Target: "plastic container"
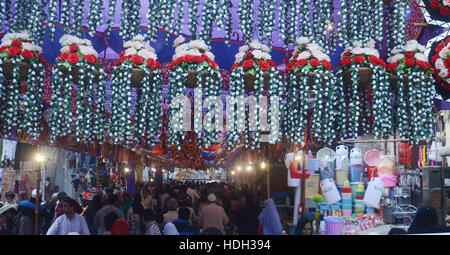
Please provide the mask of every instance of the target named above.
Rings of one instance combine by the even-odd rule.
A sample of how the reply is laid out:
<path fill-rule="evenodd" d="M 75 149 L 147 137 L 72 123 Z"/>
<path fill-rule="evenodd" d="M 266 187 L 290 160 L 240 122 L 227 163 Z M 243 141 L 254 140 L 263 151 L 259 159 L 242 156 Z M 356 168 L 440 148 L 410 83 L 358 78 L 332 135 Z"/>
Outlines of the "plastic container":
<path fill-rule="evenodd" d="M 337 188 L 339 193 L 341 194 L 341 198 L 342 196 L 342 187 L 344 186 L 340 185 L 336 185 Z"/>
<path fill-rule="evenodd" d="M 352 182 L 350 183 L 352 190 L 352 198 L 355 198 L 358 185 L 362 184 L 359 182 Z"/>
<path fill-rule="evenodd" d="M 357 206 L 360 205 L 358 206 L 365 205 L 364 202 L 365 201 L 360 199 L 356 199 L 354 200 L 355 206 Z"/>
<path fill-rule="evenodd" d="M 371 207 L 367 207 L 366 209 L 366 213 L 369 214 L 374 214 L 375 212 L 375 208 Z"/>
<path fill-rule="evenodd" d="M 350 168 L 350 178 L 349 176 L 350 182 L 360 182 L 362 181 L 361 176 L 364 170 L 364 165 L 360 164 L 362 165 L 351 165 Z"/>
<path fill-rule="evenodd" d="M 306 169 L 309 170 L 314 171 L 318 171 L 320 167 L 320 159 L 316 159 L 308 158 L 306 160 Z"/>
<path fill-rule="evenodd" d="M 339 185 L 344 185 L 345 180 L 348 180 L 348 170 L 337 170 L 335 171 L 336 179 L 336 183 Z"/>
<path fill-rule="evenodd" d="M 321 202 L 319 205 L 320 210 L 329 210 L 330 208 L 329 204 L 326 202 Z"/>
<path fill-rule="evenodd" d="M 324 218 L 325 222 L 325 231 L 327 235 L 340 235 L 342 234 L 345 220 L 343 218 L 337 217 L 326 217 Z"/>
<path fill-rule="evenodd" d="M 343 217 L 351 217 L 352 215 L 352 210 L 351 209 L 349 210 L 342 210 L 342 213 Z"/>
<path fill-rule="evenodd" d="M 351 193 L 352 192 L 352 188 L 350 186 L 344 187 L 346 186 L 342 187 L 341 192 L 342 194 L 347 193 Z"/>
<path fill-rule="evenodd" d="M 372 180 L 372 177 L 378 177 L 378 171 L 376 166 L 367 166 L 368 178 L 370 180 Z"/>
<path fill-rule="evenodd" d="M 380 177 L 383 183 L 383 185 L 385 188 L 388 187 L 396 187 L 398 182 L 398 177 L 395 175 L 384 175 L 380 174 L 379 178 Z"/>
<path fill-rule="evenodd" d="M 321 160 L 328 156 L 328 161 L 334 161 L 336 158 L 336 154 L 332 149 L 325 147 L 321 149 L 316 153 L 317 159 Z"/>
<path fill-rule="evenodd" d="M 365 210 L 364 208 L 356 208 L 358 209 L 354 209 L 354 213 L 357 214 L 364 214 Z"/>
<path fill-rule="evenodd" d="M 342 193 L 342 199 L 352 199 L 353 198 L 352 193 Z"/>
<path fill-rule="evenodd" d="M 379 178 L 374 178 L 374 180 L 370 182 L 369 183 L 366 191 L 364 195 L 364 202 L 367 206 L 374 207 L 378 207 L 380 199 L 381 199 L 384 189 L 382 180 Z"/>
<path fill-rule="evenodd" d="M 337 189 L 336 185 L 333 180 L 329 179 L 326 179 L 320 183 L 320 188 L 321 186 L 322 193 L 328 203 L 333 204 L 331 203 L 335 203 L 341 200 L 341 197 Z"/>
<path fill-rule="evenodd" d="M 355 199 L 363 200 L 364 199 L 364 195 L 358 195 L 358 193 L 355 197 Z"/>
<path fill-rule="evenodd" d="M 330 207 L 332 210 L 340 210 L 341 208 L 341 203 L 339 202 L 338 202 L 331 204 Z"/>
<path fill-rule="evenodd" d="M 378 166 L 378 165 L 380 162 L 381 154 L 382 156 L 381 152 L 376 149 L 372 149 L 368 151 L 364 154 L 364 160 L 367 165 L 372 166 Z"/>
<path fill-rule="evenodd" d="M 336 169 L 341 170 L 345 170 L 347 169 L 348 153 L 348 147 L 344 145 L 340 145 L 336 147 L 336 155 L 335 153 L 336 161 Z"/>
<path fill-rule="evenodd" d="M 344 198 L 340 201 L 342 201 L 342 204 L 352 204 L 353 203 L 353 199 L 349 198 Z"/>
<path fill-rule="evenodd" d="M 350 165 L 362 165 L 363 163 L 363 158 L 362 151 L 358 148 L 352 148 L 350 152 Z"/>
<path fill-rule="evenodd" d="M 343 210 L 352 210 L 353 206 L 352 204 L 343 204 L 341 205 Z"/>

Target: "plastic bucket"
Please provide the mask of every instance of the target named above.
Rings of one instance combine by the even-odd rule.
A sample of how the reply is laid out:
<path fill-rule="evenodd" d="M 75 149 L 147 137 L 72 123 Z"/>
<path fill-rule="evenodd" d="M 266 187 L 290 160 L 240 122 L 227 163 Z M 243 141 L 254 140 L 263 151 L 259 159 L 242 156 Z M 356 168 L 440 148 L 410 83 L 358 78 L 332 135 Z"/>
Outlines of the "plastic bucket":
<path fill-rule="evenodd" d="M 314 171 L 318 171 L 320 167 L 320 161 L 319 159 L 315 159 L 310 158 L 306 159 L 306 169 L 309 170 Z"/>
<path fill-rule="evenodd" d="M 345 217 L 351 217 L 352 215 L 352 210 L 351 209 L 349 210 L 342 210 L 342 215 Z"/>
<path fill-rule="evenodd" d="M 327 235 L 341 235 L 343 231 L 343 228 L 345 220 L 343 218 L 335 217 L 326 217 L 324 218 L 325 222 L 325 231 Z"/>
<path fill-rule="evenodd" d="M 322 202 L 319 204 L 320 210 L 329 210 L 330 208 L 329 204 L 325 202 Z"/>
<path fill-rule="evenodd" d="M 369 181 L 372 180 L 372 177 L 378 177 L 378 171 L 376 166 L 367 166 L 368 178 Z"/>
<path fill-rule="evenodd" d="M 331 204 L 330 208 L 333 210 L 337 210 L 341 209 L 341 203 L 340 202 L 336 202 L 336 203 Z"/>
<path fill-rule="evenodd" d="M 336 177 L 336 183 L 339 185 L 344 185 L 345 180 L 348 180 L 348 170 L 337 170 L 335 171 Z"/>
<path fill-rule="evenodd" d="M 350 184 L 352 188 L 352 196 L 353 200 L 355 198 L 358 185 L 362 184 L 360 183 L 362 182 L 351 182 Z"/>
<path fill-rule="evenodd" d="M 398 182 L 398 177 L 395 175 L 380 175 L 380 177 L 383 183 L 383 185 L 385 188 L 388 187 L 396 187 Z"/>
<path fill-rule="evenodd" d="M 354 165 L 350 166 L 350 182 L 360 182 L 362 181 L 361 177 L 361 173 L 362 175 L 364 169 L 364 165 Z"/>
<path fill-rule="evenodd" d="M 357 205 L 361 205 L 359 206 L 364 205 L 364 201 L 360 199 L 355 199 L 354 202 L 355 202 L 355 206 Z"/>
<path fill-rule="evenodd" d="M 342 193 L 342 199 L 352 199 L 352 193 Z"/>

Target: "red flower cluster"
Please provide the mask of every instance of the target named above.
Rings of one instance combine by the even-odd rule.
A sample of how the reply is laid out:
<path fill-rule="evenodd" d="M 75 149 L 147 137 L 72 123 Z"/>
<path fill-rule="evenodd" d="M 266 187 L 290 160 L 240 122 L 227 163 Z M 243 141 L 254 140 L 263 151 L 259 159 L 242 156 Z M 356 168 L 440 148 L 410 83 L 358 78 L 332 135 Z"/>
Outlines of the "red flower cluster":
<path fill-rule="evenodd" d="M 293 61 L 289 62 L 286 68 L 287 72 L 288 71 L 292 70 L 293 67 L 301 67 L 305 66 L 309 63 L 311 66 L 316 67 L 321 65 L 325 68 L 331 70 L 333 69 L 331 63 L 326 60 L 319 61 L 318 59 L 314 58 L 313 58 L 308 61 L 307 59 L 300 59 L 296 61 Z"/>
<path fill-rule="evenodd" d="M 70 51 L 71 53 L 75 53 L 79 48 L 79 46 L 77 45 L 74 45 L 70 46 Z"/>
<path fill-rule="evenodd" d="M 16 57 L 21 51 L 19 47 L 18 47 L 12 46 L 14 47 L 9 48 L 8 53 L 11 57 Z"/>
<path fill-rule="evenodd" d="M 406 58 L 405 62 L 404 62 L 406 66 L 411 67 L 412 67 L 416 64 L 419 68 L 424 69 L 431 68 L 431 65 L 427 62 L 422 61 L 414 59 L 415 55 L 414 52 L 404 52 L 404 54 Z M 397 69 L 398 67 L 398 62 L 394 63 L 390 63 L 387 68 L 388 71 L 393 71 Z"/>
<path fill-rule="evenodd" d="M 314 58 L 310 60 L 310 64 L 315 67 L 320 65 L 321 63 L 318 59 Z"/>
<path fill-rule="evenodd" d="M 263 71 L 267 71 L 265 70 L 269 69 L 270 65 L 265 61 L 261 60 L 258 62 L 258 64 Z"/>
<path fill-rule="evenodd" d="M 15 47 L 19 47 L 19 49 L 22 45 L 22 41 L 13 41 L 11 44 L 11 46 Z"/>
<path fill-rule="evenodd" d="M 94 56 L 96 55 L 92 55 L 93 54 L 89 55 L 83 55 L 83 57 L 86 61 L 87 63 L 91 64 L 95 64 L 95 63 L 98 59 Z"/>
<path fill-rule="evenodd" d="M 352 61 L 356 62 L 357 63 L 361 63 L 366 62 L 366 59 L 364 57 L 360 56 L 357 56 L 353 57 Z"/>
<path fill-rule="evenodd" d="M 252 60 L 247 60 L 243 62 L 242 66 L 244 70 L 246 70 L 252 67 L 253 67 L 254 63 L 254 61 Z"/>
<path fill-rule="evenodd" d="M 154 60 L 154 59 L 149 58 L 148 60 L 147 58 L 147 66 L 152 69 L 160 69 L 160 64 L 159 62 Z"/>
<path fill-rule="evenodd" d="M 22 55 L 25 59 L 30 59 L 34 57 L 34 55 L 32 51 L 28 50 L 25 50 L 21 53 Z"/>
<path fill-rule="evenodd" d="M 351 64 L 351 59 L 350 57 L 346 57 L 344 58 L 340 61 L 339 66 L 346 66 L 350 64 Z"/>
<path fill-rule="evenodd" d="M 234 69 L 239 67 L 239 63 L 237 63 L 233 64 L 233 66 L 231 68 L 230 72 L 233 72 Z"/>
<path fill-rule="evenodd" d="M 449 16 L 450 14 L 450 8 L 443 6 L 443 5 L 440 1 L 436 0 L 433 0 L 429 3 L 431 8 L 436 11 L 440 11 L 438 12 L 443 16 Z"/>
<path fill-rule="evenodd" d="M 70 53 L 67 59 L 70 64 L 73 65 L 79 62 L 79 55 L 76 53 L 72 53 L 71 55 Z"/>
<path fill-rule="evenodd" d="M 186 55 L 182 57 L 180 57 L 171 62 L 169 66 L 169 70 L 173 70 L 174 66 L 182 64 L 182 62 L 189 63 L 194 63 L 198 64 L 202 63 L 206 61 L 209 65 L 211 67 L 215 69 L 219 66 L 218 65 L 217 62 L 213 61 L 210 59 L 204 54 L 200 55 L 202 56 L 196 56 Z"/>
<path fill-rule="evenodd" d="M 141 56 L 137 55 L 133 55 L 131 58 L 131 59 L 133 63 L 133 65 L 137 66 L 142 64 L 143 62 L 143 58 Z"/>
<path fill-rule="evenodd" d="M 252 52 L 251 51 L 247 53 L 245 57 L 247 59 L 254 58 L 254 56 Z"/>

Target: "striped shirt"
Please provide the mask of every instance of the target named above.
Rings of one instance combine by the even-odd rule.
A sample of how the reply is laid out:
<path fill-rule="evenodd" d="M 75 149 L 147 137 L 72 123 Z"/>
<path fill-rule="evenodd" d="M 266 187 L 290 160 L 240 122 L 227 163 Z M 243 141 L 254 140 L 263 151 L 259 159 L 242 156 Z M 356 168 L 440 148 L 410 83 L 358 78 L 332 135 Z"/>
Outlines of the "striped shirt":
<path fill-rule="evenodd" d="M 153 221 L 147 226 L 147 227 L 145 235 L 161 235 L 161 232 L 157 224 Z"/>
<path fill-rule="evenodd" d="M 64 214 L 57 218 L 51 226 L 47 232 L 47 235 L 67 235 L 68 233 L 75 232 L 81 235 L 91 235 L 84 217 L 74 212 L 74 216 L 70 219 Z"/>

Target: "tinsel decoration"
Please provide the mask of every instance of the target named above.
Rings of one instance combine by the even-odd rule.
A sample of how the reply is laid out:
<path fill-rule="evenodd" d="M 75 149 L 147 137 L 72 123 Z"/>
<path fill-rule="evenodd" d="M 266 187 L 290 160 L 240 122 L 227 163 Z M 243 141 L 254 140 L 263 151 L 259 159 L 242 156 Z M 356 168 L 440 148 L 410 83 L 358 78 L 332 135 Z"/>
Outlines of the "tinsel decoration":
<path fill-rule="evenodd" d="M 44 78 L 44 68 L 45 60 L 40 54 L 43 50 L 31 41 L 29 33 L 24 32 L 22 33 L 9 33 L 4 36 L 0 48 L 0 100 L 2 136 L 12 137 L 14 130 L 17 137 L 22 137 L 35 139 L 40 136 L 41 126 L 42 97 Z"/>
<path fill-rule="evenodd" d="M 372 40 L 363 47 L 360 42 L 355 42 L 352 47 L 347 46 L 346 50 L 342 55 L 342 59 L 339 65 L 339 69 L 343 71 L 338 73 L 338 91 L 343 92 L 338 100 L 338 110 L 340 114 L 339 128 L 341 137 L 346 137 L 357 138 L 359 129 L 362 128 L 362 134 L 367 134 L 372 133 L 377 137 L 388 138 L 392 133 L 392 116 L 393 114 L 391 101 L 392 95 L 389 82 L 389 77 L 385 70 L 386 64 L 379 56 L 378 52 L 375 48 L 375 42 Z M 368 111 L 367 106 L 363 106 L 361 96 L 371 93 L 372 103 Z M 371 118 L 373 115 L 373 120 L 368 126 L 366 118 Z M 370 110 L 370 114 L 364 114 Z M 344 122 L 348 122 L 346 126 Z M 345 116 L 344 120 L 341 119 Z"/>
<path fill-rule="evenodd" d="M 424 140 L 428 141 L 432 138 L 433 122 L 433 115 L 434 81 L 431 66 L 427 61 L 427 57 L 423 53 L 426 48 L 414 40 L 410 40 L 403 46 L 395 47 L 392 52 L 392 56 L 387 60 L 388 64 L 387 68 L 391 75 L 391 84 L 396 92 L 396 109 L 395 114 L 398 125 L 398 134 L 399 138 L 404 139 L 409 138 L 412 144 L 418 144 L 420 140 Z"/>
<path fill-rule="evenodd" d="M 196 135 L 196 143 L 200 146 L 205 146 L 207 147 L 220 142 L 223 126 L 221 126 L 223 114 L 217 114 L 222 111 L 221 88 L 221 76 L 214 55 L 209 51 L 210 47 L 205 44 L 202 40 L 195 40 L 183 44 L 184 38 L 180 36 L 175 40 L 174 44 L 176 53 L 169 67 L 170 73 L 169 81 L 171 85 L 169 89 L 169 101 L 171 105 L 169 113 L 170 123 L 168 129 L 168 141 L 169 145 L 173 145 L 181 151 L 181 144 L 185 139 L 189 132 L 185 131 L 184 127 L 178 124 L 183 117 L 176 114 L 175 111 L 180 112 L 182 108 L 175 109 L 176 106 L 180 106 L 184 102 L 176 102 L 176 98 L 183 96 L 194 103 L 194 113 L 193 117 L 194 127 L 194 131 Z M 186 94 L 186 88 L 193 89 L 198 92 L 193 97 L 191 93 Z M 203 116 L 202 112 L 202 106 L 205 106 L 209 112 Z M 215 105 L 214 112 L 209 109 L 213 104 Z M 213 125 L 211 115 L 215 115 Z M 205 98 L 203 102 L 202 97 Z M 176 118 L 181 117 L 181 119 Z"/>
<path fill-rule="evenodd" d="M 140 28 L 140 1 L 127 0 L 123 0 L 122 3 L 121 22 L 121 26 L 120 35 L 123 41 L 129 40 L 140 34 L 141 29 Z"/>
<path fill-rule="evenodd" d="M 60 40 L 60 44 L 63 46 L 56 60 L 56 64 L 53 71 L 52 84 L 52 98 L 48 124 L 50 129 L 49 139 L 50 143 L 55 143 L 57 138 L 65 138 L 69 136 L 73 136 L 77 142 L 90 143 L 102 143 L 106 128 L 106 124 L 104 110 L 106 87 L 106 75 L 97 57 L 97 53 L 93 48 L 89 40 L 69 35 L 64 35 Z M 75 92 L 75 100 L 72 100 L 71 94 Z"/>
<path fill-rule="evenodd" d="M 109 132 L 114 144 L 131 147 L 148 147 L 154 144 L 155 138 L 160 136 L 162 125 L 161 117 L 162 115 L 161 106 L 162 102 L 161 91 L 162 77 L 159 63 L 154 49 L 145 41 L 143 35 L 139 35 L 124 44 L 125 50 L 120 53 L 121 58 L 116 61 L 115 65 L 116 67 L 112 76 L 112 80 L 111 117 L 110 121 Z M 133 105 L 133 91 L 136 90 L 135 103 Z"/>
<path fill-rule="evenodd" d="M 241 0 L 239 6 L 238 12 L 239 20 L 239 30 L 243 35 L 243 40 L 246 41 L 251 41 L 253 38 L 254 31 L 253 30 L 253 26 L 254 2 L 253 0 Z"/>
<path fill-rule="evenodd" d="M 227 126 L 228 145 L 229 150 L 241 142 L 241 137 L 243 134 L 245 147 L 253 149 L 260 148 L 262 140 L 261 139 L 262 127 L 261 125 L 262 117 L 267 114 L 262 107 L 261 96 L 268 96 L 268 102 L 267 106 L 268 116 L 267 120 L 270 132 L 269 143 L 273 144 L 281 140 L 281 135 L 278 130 L 281 125 L 277 126 L 281 121 L 281 111 L 282 105 L 277 105 L 276 97 L 281 98 L 283 88 L 281 76 L 277 69 L 275 64 L 271 59 L 269 47 L 260 43 L 259 41 L 252 41 L 250 44 L 243 46 L 239 49 L 239 53 L 235 56 L 236 60 L 231 70 L 230 83 L 230 89 L 231 101 L 231 105 L 227 105 L 227 115 L 232 113 L 234 120 L 234 126 Z M 250 100 L 248 103 L 250 107 L 245 107 L 244 98 L 245 94 L 247 96 L 246 101 L 250 99 L 250 96 L 254 96 L 255 102 L 255 106 L 251 113 Z M 255 124 L 255 130 L 251 130 L 252 124 Z M 245 130 L 240 129 L 245 123 Z M 256 123 L 251 123 L 253 118 Z"/>
<path fill-rule="evenodd" d="M 311 120 L 311 133 L 319 140 L 326 141 L 329 145 L 336 137 L 334 123 L 337 112 L 334 108 L 335 77 L 333 73 L 333 69 L 328 56 L 323 52 L 321 48 L 314 43 L 310 43 L 309 39 L 305 37 L 297 39 L 298 46 L 295 47 L 294 55 L 290 60 L 286 68 L 288 72 L 286 100 L 284 134 L 293 143 L 300 143 L 304 146 L 304 134 L 307 128 L 308 118 L 308 109 L 313 107 L 313 112 Z"/>

